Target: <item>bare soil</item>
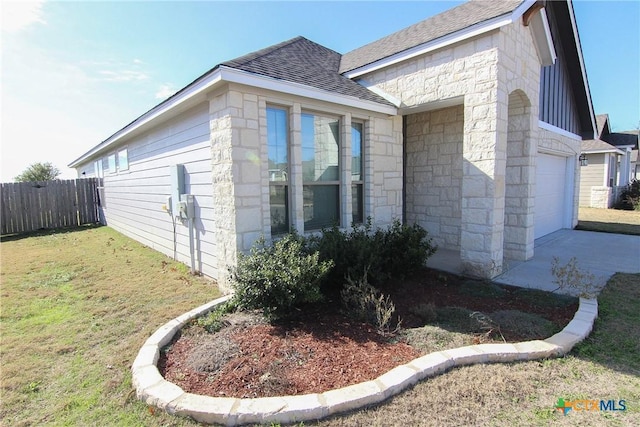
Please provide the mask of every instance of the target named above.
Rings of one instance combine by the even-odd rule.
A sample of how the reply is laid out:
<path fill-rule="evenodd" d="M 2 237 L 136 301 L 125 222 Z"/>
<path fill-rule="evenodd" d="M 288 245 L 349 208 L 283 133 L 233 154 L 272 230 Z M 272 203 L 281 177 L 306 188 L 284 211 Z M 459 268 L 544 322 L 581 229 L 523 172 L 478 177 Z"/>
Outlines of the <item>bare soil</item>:
<path fill-rule="evenodd" d="M 158 365 L 166 379 L 178 385 L 188 392 L 207 395 L 246 398 L 318 393 L 374 379 L 389 370 L 444 345 L 452 347 L 483 342 L 502 341 L 513 342 L 545 338 L 568 323 L 577 309 L 577 299 L 561 298 L 545 293 L 497 285 L 425 269 L 420 274 L 399 284 L 389 283 L 380 290 L 390 295 L 402 320 L 400 333 L 383 336 L 371 325 L 353 320 L 343 313 L 337 300 L 302 309 L 290 320 L 269 325 L 258 313 L 234 313 L 225 318 L 226 324 L 219 332 L 211 334 L 194 325 L 184 329 L 162 353 Z M 480 312 L 497 321 L 481 324 L 469 320 L 469 313 Z M 532 324 L 551 325 L 547 327 L 535 328 Z M 435 336 L 441 342 L 432 344 Z"/>

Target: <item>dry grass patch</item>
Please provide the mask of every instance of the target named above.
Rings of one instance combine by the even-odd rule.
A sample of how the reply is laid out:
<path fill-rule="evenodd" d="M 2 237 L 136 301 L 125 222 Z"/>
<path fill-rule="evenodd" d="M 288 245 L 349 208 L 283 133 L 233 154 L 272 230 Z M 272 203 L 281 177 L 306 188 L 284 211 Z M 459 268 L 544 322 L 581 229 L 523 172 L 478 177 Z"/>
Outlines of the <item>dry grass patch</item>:
<path fill-rule="evenodd" d="M 623 210 L 580 207 L 579 212 L 579 220 L 576 229 L 590 231 L 608 232 L 612 233 L 623 234 L 640 235 L 640 212 Z"/>
<path fill-rule="evenodd" d="M 2 241 L 2 307 L 0 327 L 2 342 L 0 353 L 2 364 L 1 378 L 2 396 L 0 417 L 5 425 L 22 426 L 49 423 L 60 425 L 194 425 L 187 420 L 175 418 L 157 411 L 151 411 L 135 398 L 131 383 L 130 366 L 143 342 L 163 323 L 220 295 L 215 285 L 209 280 L 189 275 L 188 268 L 106 227 L 102 227 L 36 235 Z"/>

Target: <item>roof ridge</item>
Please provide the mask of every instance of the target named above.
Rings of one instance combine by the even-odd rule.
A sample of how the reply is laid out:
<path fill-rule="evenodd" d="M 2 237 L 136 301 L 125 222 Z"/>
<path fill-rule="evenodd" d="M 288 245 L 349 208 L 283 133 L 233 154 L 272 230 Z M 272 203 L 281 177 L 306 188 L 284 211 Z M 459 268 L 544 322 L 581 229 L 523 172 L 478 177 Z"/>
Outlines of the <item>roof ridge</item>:
<path fill-rule="evenodd" d="M 285 41 L 260 49 L 223 62 L 219 65 L 224 65 L 229 63 L 233 63 L 238 66 L 246 65 L 248 63 L 258 58 L 271 53 L 275 52 L 288 46 L 299 41 L 304 40 L 311 41 L 300 35 Z"/>

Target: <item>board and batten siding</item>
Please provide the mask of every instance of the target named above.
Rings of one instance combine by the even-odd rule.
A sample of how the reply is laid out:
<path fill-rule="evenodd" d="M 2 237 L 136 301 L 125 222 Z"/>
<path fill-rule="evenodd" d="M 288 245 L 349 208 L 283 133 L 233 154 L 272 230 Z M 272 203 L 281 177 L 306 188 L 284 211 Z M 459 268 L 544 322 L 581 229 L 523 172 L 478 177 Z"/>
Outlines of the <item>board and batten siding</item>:
<path fill-rule="evenodd" d="M 539 108 L 539 119 L 547 123 L 569 132 L 579 135 L 581 134 L 580 123 L 575 99 L 565 62 L 566 56 L 561 44 L 558 40 L 560 32 L 558 28 L 557 19 L 549 19 L 551 33 L 554 39 L 554 44 L 557 55 L 557 59 L 554 65 L 542 67 L 540 77 Z M 553 15 L 553 8 L 548 8 L 547 13 Z"/>
<path fill-rule="evenodd" d="M 105 166 L 108 155 L 127 147 L 130 169 L 116 172 L 104 170 L 104 212 L 107 225 L 128 236 L 170 257 L 174 257 L 174 226 L 171 215 L 162 209 L 170 193 L 170 165 L 183 164 L 185 171 L 185 193 L 195 195 L 195 240 L 196 270 L 218 280 L 218 270 L 215 266 L 215 243 L 206 235 L 213 235 L 213 201 L 211 162 L 211 153 L 208 103 L 203 103 L 137 137 L 124 141 L 111 151 L 102 156 Z M 175 219 L 176 259 L 190 265 L 189 236 L 188 223 Z M 93 174 L 95 160 L 78 168 L 79 174 L 83 171 Z"/>
<path fill-rule="evenodd" d="M 600 187 L 604 185 L 604 179 L 605 169 L 604 160 L 605 154 L 601 153 L 587 154 L 588 166 L 579 166 L 580 170 L 580 195 L 579 202 L 580 206 L 585 206 L 587 207 L 591 205 L 591 187 L 596 186 Z"/>

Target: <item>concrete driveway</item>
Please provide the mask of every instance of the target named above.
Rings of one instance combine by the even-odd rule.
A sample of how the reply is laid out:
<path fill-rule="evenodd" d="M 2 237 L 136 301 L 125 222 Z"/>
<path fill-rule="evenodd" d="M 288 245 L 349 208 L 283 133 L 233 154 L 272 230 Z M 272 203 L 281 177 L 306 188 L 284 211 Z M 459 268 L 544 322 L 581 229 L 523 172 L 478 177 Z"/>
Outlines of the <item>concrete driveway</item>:
<path fill-rule="evenodd" d="M 552 260 L 554 256 L 558 257 L 561 265 L 566 265 L 572 257 L 576 257 L 578 269 L 583 272 L 589 272 L 595 276 L 595 284 L 600 291 L 611 276 L 617 272 L 634 273 L 640 273 L 640 236 L 635 236 L 563 229 L 540 238 L 535 241 L 534 257 L 530 260 L 525 262 L 511 263 L 508 271 L 494 279 L 495 282 L 523 287 L 552 291 L 558 287 L 551 272 Z"/>
<path fill-rule="evenodd" d="M 561 265 L 566 265 L 572 257 L 576 257 L 578 269 L 582 272 L 588 272 L 595 276 L 595 284 L 600 291 L 611 276 L 617 272 L 640 273 L 640 236 L 635 236 L 563 229 L 535 240 L 534 258 L 525 262 L 516 262 L 510 261 L 504 266 L 509 270 L 493 280 L 498 283 L 548 291 L 555 291 L 558 287 L 551 272 L 552 260 L 554 256 L 558 257 Z M 461 275 L 462 269 L 459 252 L 439 249 L 427 262 L 428 267 Z"/>

